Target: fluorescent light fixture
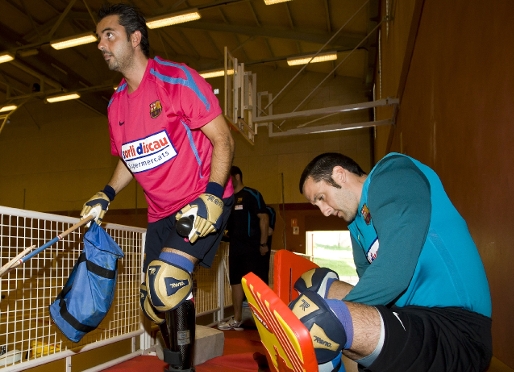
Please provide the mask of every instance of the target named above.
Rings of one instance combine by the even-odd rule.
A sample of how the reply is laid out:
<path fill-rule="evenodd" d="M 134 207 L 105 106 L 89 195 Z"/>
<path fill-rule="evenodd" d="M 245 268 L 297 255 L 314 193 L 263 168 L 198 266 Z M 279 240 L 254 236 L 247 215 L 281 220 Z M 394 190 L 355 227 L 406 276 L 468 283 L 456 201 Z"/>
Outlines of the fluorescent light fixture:
<path fill-rule="evenodd" d="M 335 52 L 330 52 L 328 53 L 318 54 L 317 56 L 313 58 L 314 55 L 305 56 L 299 57 L 293 57 L 287 58 L 287 64 L 290 66 L 302 65 L 310 63 L 314 63 L 330 61 L 338 59 L 337 58 L 337 53 Z"/>
<path fill-rule="evenodd" d="M 200 14 L 197 9 L 191 9 L 186 11 L 156 17 L 148 19 L 146 23 L 148 28 L 153 29 L 191 21 L 197 20 L 201 18 Z"/>
<path fill-rule="evenodd" d="M 18 107 L 15 105 L 8 105 L 4 106 L 0 108 L 0 112 L 7 112 L 15 110 Z"/>
<path fill-rule="evenodd" d="M 69 100 L 76 99 L 80 98 L 80 95 L 77 93 L 71 93 L 62 95 L 50 97 L 49 96 L 46 100 L 47 102 L 52 103 Z"/>
<path fill-rule="evenodd" d="M 211 70 L 198 73 L 205 79 L 211 78 L 224 76 L 225 72 L 225 70 L 223 69 L 220 69 L 216 70 Z M 234 74 L 234 70 L 232 69 L 228 69 L 227 71 L 227 75 L 232 75 Z"/>
<path fill-rule="evenodd" d="M 264 0 L 266 6 L 267 5 L 271 5 L 284 2 L 290 1 L 292 0 Z"/>
<path fill-rule="evenodd" d="M 73 36 L 57 40 L 50 42 L 50 44 L 54 49 L 58 50 L 72 47 L 97 41 L 97 37 L 92 31 L 87 33 Z"/>
<path fill-rule="evenodd" d="M 14 55 L 8 52 L 5 52 L 0 54 L 0 63 L 8 62 L 14 60 Z"/>

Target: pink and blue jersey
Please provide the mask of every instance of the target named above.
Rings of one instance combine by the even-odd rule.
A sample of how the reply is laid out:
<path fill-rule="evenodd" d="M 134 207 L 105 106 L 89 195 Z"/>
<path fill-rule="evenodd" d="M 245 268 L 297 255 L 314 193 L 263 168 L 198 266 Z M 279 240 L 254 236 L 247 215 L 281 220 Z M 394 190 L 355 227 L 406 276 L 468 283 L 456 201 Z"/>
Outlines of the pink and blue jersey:
<path fill-rule="evenodd" d="M 148 205 L 148 222 L 154 222 L 173 214 L 204 192 L 209 180 L 213 145 L 200 129 L 222 113 L 217 99 L 208 83 L 195 71 L 184 65 L 155 57 L 148 60 L 147 68 L 139 87 L 129 95 L 127 82 L 123 79 L 109 102 L 108 115 L 112 154 L 120 157 L 124 162 L 144 191 Z M 229 196 L 234 192 L 229 178 L 223 196 Z"/>

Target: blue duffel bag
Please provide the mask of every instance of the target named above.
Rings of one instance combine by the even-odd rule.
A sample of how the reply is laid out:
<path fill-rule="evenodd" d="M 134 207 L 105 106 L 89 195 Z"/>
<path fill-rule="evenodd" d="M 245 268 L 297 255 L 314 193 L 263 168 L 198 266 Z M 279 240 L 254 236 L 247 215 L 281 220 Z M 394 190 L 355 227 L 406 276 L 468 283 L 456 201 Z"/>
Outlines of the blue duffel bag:
<path fill-rule="evenodd" d="M 50 306 L 50 314 L 55 324 L 64 335 L 73 342 L 79 342 L 85 334 L 97 328 L 109 310 L 114 299 L 117 274 L 117 260 L 125 256 L 123 252 L 109 234 L 97 224 L 93 222 L 84 236 L 84 248 L 65 285 L 61 292 Z"/>

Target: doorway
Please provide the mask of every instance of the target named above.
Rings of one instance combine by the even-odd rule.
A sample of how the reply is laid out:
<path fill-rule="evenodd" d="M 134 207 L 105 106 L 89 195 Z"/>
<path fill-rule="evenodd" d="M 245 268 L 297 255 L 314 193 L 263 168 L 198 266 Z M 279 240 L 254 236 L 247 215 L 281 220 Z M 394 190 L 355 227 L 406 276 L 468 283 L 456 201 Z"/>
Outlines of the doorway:
<path fill-rule="evenodd" d="M 306 231 L 306 254 L 311 257 L 314 262 L 321 267 L 327 267 L 338 273 L 340 279 L 354 285 L 358 282 L 358 278 L 353 258 L 350 234 L 349 230 L 342 230 L 338 231 Z"/>

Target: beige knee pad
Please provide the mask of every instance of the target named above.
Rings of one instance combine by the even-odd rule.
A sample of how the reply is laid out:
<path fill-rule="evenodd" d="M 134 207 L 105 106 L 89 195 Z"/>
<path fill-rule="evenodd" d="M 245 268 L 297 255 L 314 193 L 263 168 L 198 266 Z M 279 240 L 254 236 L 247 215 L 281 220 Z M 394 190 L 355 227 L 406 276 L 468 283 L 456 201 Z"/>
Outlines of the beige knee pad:
<path fill-rule="evenodd" d="M 140 302 L 141 308 L 143 312 L 146 316 L 157 324 L 161 324 L 164 322 L 164 318 L 160 318 L 155 312 L 153 307 L 149 300 L 147 288 L 145 283 L 140 284 Z"/>
<path fill-rule="evenodd" d="M 158 311 L 163 312 L 177 308 L 183 302 L 189 297 L 192 292 L 193 283 L 191 275 L 186 271 L 178 267 L 172 265 L 161 260 L 153 260 L 149 265 L 146 274 L 146 282 L 148 290 L 148 296 L 153 307 Z"/>

